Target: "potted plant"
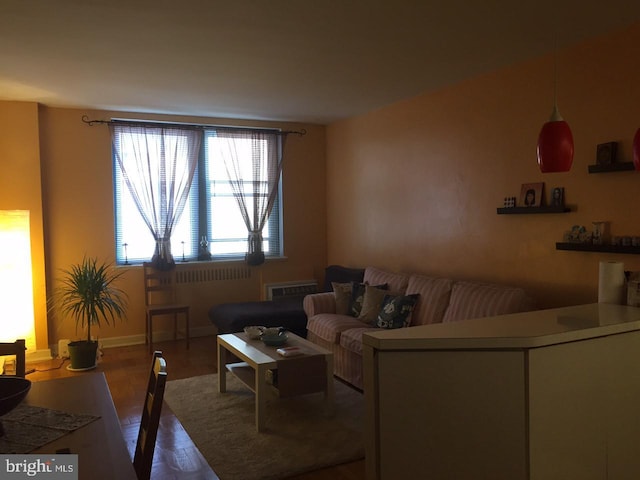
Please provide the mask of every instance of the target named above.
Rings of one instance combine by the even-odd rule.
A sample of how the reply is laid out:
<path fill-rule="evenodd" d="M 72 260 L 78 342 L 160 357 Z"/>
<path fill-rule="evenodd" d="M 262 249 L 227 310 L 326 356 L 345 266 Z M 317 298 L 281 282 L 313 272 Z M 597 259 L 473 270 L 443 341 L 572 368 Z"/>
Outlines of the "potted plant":
<path fill-rule="evenodd" d="M 114 271 L 110 264 L 98 263 L 97 259 L 84 257 L 81 263 L 73 265 L 67 270 L 62 270 L 61 286 L 57 290 L 54 296 L 57 309 L 64 315 L 70 315 L 76 320 L 76 333 L 79 326 L 88 330 L 86 340 L 69 342 L 70 370 L 87 370 L 95 368 L 98 342 L 92 340 L 91 331 L 92 326 L 100 327 L 102 319 L 107 325 L 114 324 L 117 319 L 123 320 L 127 303 L 127 296 L 125 292 L 113 285 L 125 271 L 118 272 Z"/>

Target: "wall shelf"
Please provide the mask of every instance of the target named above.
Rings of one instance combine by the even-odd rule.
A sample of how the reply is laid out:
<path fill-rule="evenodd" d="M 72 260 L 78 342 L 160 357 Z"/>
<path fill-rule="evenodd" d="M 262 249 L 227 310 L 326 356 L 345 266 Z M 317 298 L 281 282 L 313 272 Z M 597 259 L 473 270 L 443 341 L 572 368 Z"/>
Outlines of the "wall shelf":
<path fill-rule="evenodd" d="M 556 242 L 556 250 L 567 250 L 589 252 L 599 252 L 625 254 L 640 254 L 640 246 L 605 245 L 600 245 L 564 242 Z"/>
<path fill-rule="evenodd" d="M 633 162 L 615 162 L 608 165 L 599 165 L 597 164 L 588 166 L 589 173 L 604 173 L 611 172 L 630 171 L 634 171 L 634 166 Z"/>
<path fill-rule="evenodd" d="M 541 207 L 505 207 L 497 208 L 497 214 L 544 214 L 563 213 L 567 213 L 571 211 L 571 208 L 564 206 L 545 206 Z"/>

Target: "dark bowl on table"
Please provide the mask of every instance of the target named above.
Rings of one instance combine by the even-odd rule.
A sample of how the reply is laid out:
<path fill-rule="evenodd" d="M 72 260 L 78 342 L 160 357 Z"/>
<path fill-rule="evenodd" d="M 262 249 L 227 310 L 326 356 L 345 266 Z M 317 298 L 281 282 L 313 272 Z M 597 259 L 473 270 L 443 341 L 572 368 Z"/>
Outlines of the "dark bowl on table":
<path fill-rule="evenodd" d="M 9 412 L 21 403 L 21 401 L 25 398 L 31 387 L 31 381 L 21 377 L 13 377 L 8 376 L 4 377 L 0 377 L 0 416 L 1 416 Z"/>
<path fill-rule="evenodd" d="M 261 339 L 265 345 L 269 346 L 278 347 L 282 346 L 287 343 L 288 335 L 283 331 L 277 334 L 262 334 Z"/>

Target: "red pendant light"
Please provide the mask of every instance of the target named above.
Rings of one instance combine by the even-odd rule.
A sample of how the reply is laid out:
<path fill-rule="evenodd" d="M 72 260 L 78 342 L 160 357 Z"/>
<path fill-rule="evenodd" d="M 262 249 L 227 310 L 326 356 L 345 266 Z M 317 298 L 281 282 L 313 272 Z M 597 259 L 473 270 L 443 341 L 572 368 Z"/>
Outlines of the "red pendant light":
<path fill-rule="evenodd" d="M 537 151 L 537 157 L 539 166 L 542 173 L 563 172 L 569 171 L 572 165 L 574 152 L 574 146 L 572 133 L 568 124 L 561 116 L 555 104 L 550 120 L 543 125 L 538 138 Z"/>
<path fill-rule="evenodd" d="M 537 151 L 537 156 L 539 167 L 542 173 L 565 172 L 569 171 L 572 165 L 574 152 L 574 144 L 571 130 L 567 122 L 563 119 L 558 110 L 557 103 L 557 55 L 554 55 L 554 105 L 550 120 L 543 125 L 538 138 Z"/>
<path fill-rule="evenodd" d="M 636 171 L 640 171 L 640 129 L 638 129 L 635 134 L 633 142 L 633 163 Z"/>

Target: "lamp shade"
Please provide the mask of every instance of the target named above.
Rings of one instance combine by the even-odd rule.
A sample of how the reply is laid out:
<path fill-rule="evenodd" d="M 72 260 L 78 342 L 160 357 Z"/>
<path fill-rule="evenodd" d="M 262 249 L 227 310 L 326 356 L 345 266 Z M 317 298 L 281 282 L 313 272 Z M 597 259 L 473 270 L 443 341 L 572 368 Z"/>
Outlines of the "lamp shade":
<path fill-rule="evenodd" d="M 0 275 L 0 303 L 3 309 L 3 316 L 0 322 L 0 341 L 6 342 L 13 341 L 18 338 L 25 338 L 27 349 L 35 349 L 36 342 L 34 308 L 31 250 L 30 223 L 30 212 L 26 210 L 0 210 Z"/>
<path fill-rule="evenodd" d="M 633 142 L 633 163 L 636 171 L 640 171 L 640 129 L 638 129 L 635 134 Z"/>
<path fill-rule="evenodd" d="M 555 105 L 553 112 L 549 121 L 544 124 L 539 134 L 537 148 L 537 156 L 538 162 L 541 172 L 545 173 L 560 172 L 566 172 L 570 170 L 573 161 L 574 149 L 574 145 L 572 133 L 568 124 L 560 115 Z"/>

